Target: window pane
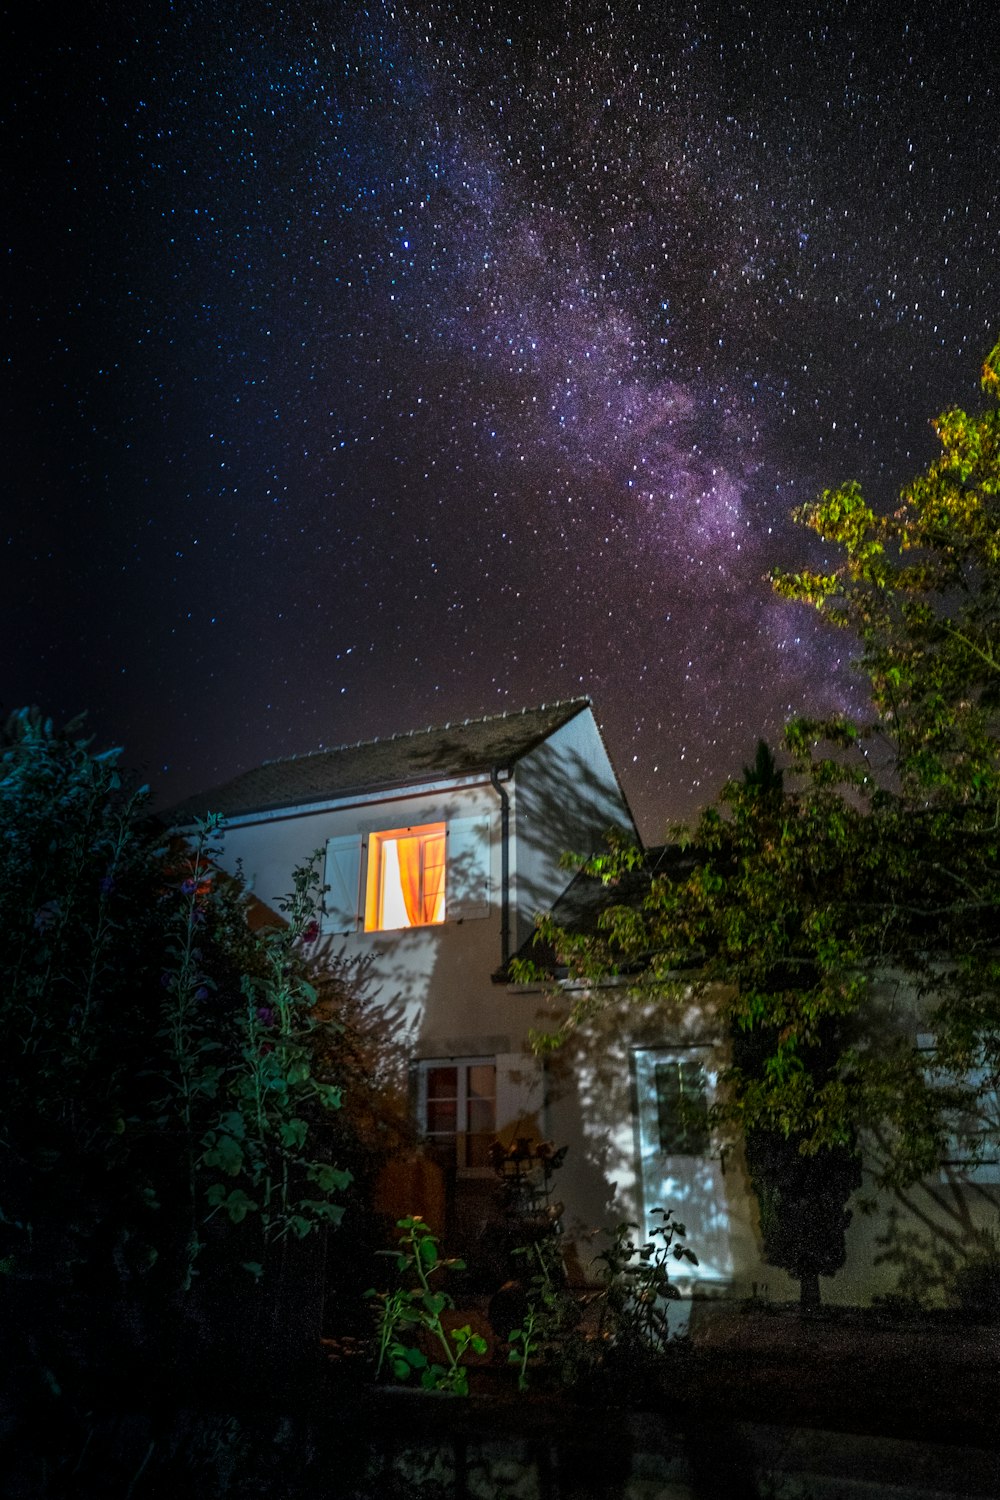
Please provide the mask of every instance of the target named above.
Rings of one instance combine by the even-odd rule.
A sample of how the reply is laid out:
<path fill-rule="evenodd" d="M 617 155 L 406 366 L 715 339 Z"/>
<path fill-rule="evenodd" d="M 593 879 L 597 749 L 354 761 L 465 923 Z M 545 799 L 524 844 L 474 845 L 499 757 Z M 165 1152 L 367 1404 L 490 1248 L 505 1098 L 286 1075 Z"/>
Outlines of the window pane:
<path fill-rule="evenodd" d="M 427 1091 L 428 1099 L 457 1099 L 458 1091 L 458 1069 L 454 1066 L 439 1066 L 427 1069 Z"/>
<path fill-rule="evenodd" d="M 401 881 L 398 840 L 379 840 L 378 855 L 381 861 L 379 886 L 380 890 L 378 925 L 380 929 L 397 929 L 410 925 L 406 909 Z"/>
<path fill-rule="evenodd" d="M 495 1134 L 495 1115 L 494 1104 L 492 1100 L 470 1100 L 468 1106 L 468 1131 L 481 1134 L 486 1133 Z"/>
<path fill-rule="evenodd" d="M 457 1127 L 457 1106 L 454 1100 L 429 1100 L 427 1104 L 427 1130 L 430 1135 L 450 1134 L 455 1135 Z"/>
<path fill-rule="evenodd" d="M 365 915 L 366 931 L 393 930 L 442 923 L 445 917 L 445 867 L 446 823 L 438 823 L 412 828 L 373 833 L 369 839 L 367 892 Z"/>
<path fill-rule="evenodd" d="M 421 842 L 423 920 L 425 924 L 441 923 L 445 917 L 445 834 L 442 826 L 441 831 L 427 834 Z"/>
<path fill-rule="evenodd" d="M 707 1081 L 702 1063 L 696 1059 L 675 1059 L 654 1065 L 660 1151 L 667 1155 L 706 1155 L 708 1151 L 708 1128 Z"/>
<path fill-rule="evenodd" d="M 466 1061 L 453 1063 L 430 1063 L 423 1067 L 425 1114 L 421 1123 L 429 1140 L 440 1152 L 451 1152 L 450 1165 L 460 1169 L 489 1168 L 490 1162 L 489 1151 L 496 1137 L 496 1067 L 491 1062 Z M 441 1156 L 442 1163 L 448 1165 L 447 1156 Z"/>
<path fill-rule="evenodd" d="M 492 1101 L 495 1096 L 495 1066 L 487 1064 L 473 1064 L 468 1067 L 468 1096 L 470 1100 L 477 1099 L 487 1099 Z"/>

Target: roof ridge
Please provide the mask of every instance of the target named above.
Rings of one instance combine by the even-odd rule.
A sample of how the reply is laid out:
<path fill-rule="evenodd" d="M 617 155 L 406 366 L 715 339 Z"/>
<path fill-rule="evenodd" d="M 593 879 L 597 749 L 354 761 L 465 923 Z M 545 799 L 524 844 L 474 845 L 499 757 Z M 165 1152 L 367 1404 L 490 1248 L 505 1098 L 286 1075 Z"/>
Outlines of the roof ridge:
<path fill-rule="evenodd" d="M 551 712 L 571 705 L 593 706 L 591 697 L 586 694 L 575 698 L 563 699 L 495 714 L 487 714 L 477 717 L 404 731 L 385 737 L 375 736 L 370 739 L 319 748 L 260 762 L 259 767 L 283 765 L 306 760 L 323 755 L 333 755 L 349 750 L 380 744 L 389 744 L 423 735 L 524 716 L 529 713 Z"/>

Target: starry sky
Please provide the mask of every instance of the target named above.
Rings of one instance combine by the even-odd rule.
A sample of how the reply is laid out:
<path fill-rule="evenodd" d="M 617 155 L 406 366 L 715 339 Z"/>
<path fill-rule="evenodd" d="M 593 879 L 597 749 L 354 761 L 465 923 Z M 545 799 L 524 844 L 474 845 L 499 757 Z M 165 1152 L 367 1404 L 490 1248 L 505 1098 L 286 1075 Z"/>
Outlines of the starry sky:
<path fill-rule="evenodd" d="M 928 419 L 948 404 L 976 402 L 980 362 L 1000 332 L 999 9 L 994 0 L 872 5 L 851 0 L 622 0 L 383 4 L 147 1 L 143 6 L 92 4 L 66 26 L 30 5 L 4 67 L 7 496 L 0 510 L 3 711 L 34 701 L 59 720 L 86 707 L 101 743 L 121 743 L 166 804 L 266 759 L 588 693 L 645 836 L 695 812 L 791 713 L 860 706 L 848 641 L 769 593 L 768 570 L 822 556 L 788 513 L 824 487 L 855 476 L 880 506 L 936 451 Z"/>

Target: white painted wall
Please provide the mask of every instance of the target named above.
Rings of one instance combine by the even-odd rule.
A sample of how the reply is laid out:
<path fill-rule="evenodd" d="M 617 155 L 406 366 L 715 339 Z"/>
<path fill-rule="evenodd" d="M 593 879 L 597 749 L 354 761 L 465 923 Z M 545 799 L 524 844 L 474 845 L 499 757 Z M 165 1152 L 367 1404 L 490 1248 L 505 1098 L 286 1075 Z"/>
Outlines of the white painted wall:
<path fill-rule="evenodd" d="M 644 1182 L 640 1058 L 651 1051 L 703 1044 L 716 1069 L 727 1066 L 729 1052 L 707 1009 L 638 1005 L 623 987 L 547 1064 L 547 1121 L 552 1138 L 571 1147 L 557 1189 L 567 1206 L 566 1227 L 571 1256 L 584 1271 L 594 1256 L 594 1228 L 626 1219 L 643 1226 L 655 1198 L 687 1222 L 691 1247 L 704 1258 L 703 1268 L 678 1267 L 675 1279 L 686 1295 L 765 1299 L 777 1303 L 798 1300 L 798 1283 L 763 1259 L 758 1210 L 739 1142 L 716 1140 L 711 1158 L 671 1158 L 660 1182 Z M 963 1175 L 961 1169 L 943 1169 L 901 1190 L 876 1189 L 870 1173 L 852 1200 L 845 1264 L 833 1277 L 820 1278 L 824 1302 L 864 1306 L 876 1295 L 904 1292 L 941 1302 L 950 1274 L 984 1235 L 996 1234 L 1000 1210 L 1000 1184 Z M 914 1042 L 923 1024 L 919 1002 L 888 981 L 873 988 L 869 1002 L 886 1017 L 887 1026 Z M 531 999 L 542 1029 L 553 1029 L 570 1001 L 536 991 Z M 872 1169 L 877 1163 L 877 1145 L 868 1140 L 865 1158 Z M 720 1257 L 719 1233 L 725 1229 L 729 1254 Z"/>
<path fill-rule="evenodd" d="M 364 840 L 372 832 L 479 816 L 489 818 L 490 838 L 489 908 L 486 917 L 397 931 L 324 935 L 328 948 L 369 964 L 371 990 L 397 1007 L 399 1023 L 411 1032 L 415 1056 L 468 1055 L 486 1051 L 511 1051 L 520 1046 L 523 1027 L 505 988 L 490 981 L 500 962 L 501 859 L 499 803 L 489 782 L 442 792 L 395 796 L 377 803 L 363 802 L 290 816 L 277 814 L 266 821 L 231 825 L 225 832 L 223 864 L 232 869 L 239 860 L 255 894 L 272 907 L 291 886 L 291 871 L 331 839 L 358 835 Z M 506 1037 L 506 1045 L 488 1048 L 471 1042 Z"/>
<path fill-rule="evenodd" d="M 514 898 L 516 911 L 514 947 L 519 947 L 531 934 L 536 914 L 551 908 L 574 874 L 560 865 L 563 853 L 593 854 L 603 849 L 606 831 L 612 826 L 636 838 L 635 830 L 591 710 L 585 708 L 515 766 L 517 847 Z"/>

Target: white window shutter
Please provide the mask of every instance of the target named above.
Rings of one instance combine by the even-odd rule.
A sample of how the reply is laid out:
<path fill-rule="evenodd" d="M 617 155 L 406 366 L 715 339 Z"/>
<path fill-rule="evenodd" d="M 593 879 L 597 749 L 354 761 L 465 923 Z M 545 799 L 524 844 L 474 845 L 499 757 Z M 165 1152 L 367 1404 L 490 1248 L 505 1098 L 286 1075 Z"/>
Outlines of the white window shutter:
<path fill-rule="evenodd" d="M 488 916 L 490 903 L 490 844 L 491 820 L 489 814 L 475 817 L 454 819 L 448 823 L 448 840 L 446 862 L 446 921 L 451 922 Z"/>
<path fill-rule="evenodd" d="M 324 901 L 323 931 L 335 933 L 353 933 L 358 927 L 360 911 L 360 887 L 362 840 L 357 834 L 329 839 L 327 844 L 324 882 L 328 888 Z"/>

